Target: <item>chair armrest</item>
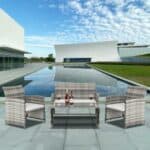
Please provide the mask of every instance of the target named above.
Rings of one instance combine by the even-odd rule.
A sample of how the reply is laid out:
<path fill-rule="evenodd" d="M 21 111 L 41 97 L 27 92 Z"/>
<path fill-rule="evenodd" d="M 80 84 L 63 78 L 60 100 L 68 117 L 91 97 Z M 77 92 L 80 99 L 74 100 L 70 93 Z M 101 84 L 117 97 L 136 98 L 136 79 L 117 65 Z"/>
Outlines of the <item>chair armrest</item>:
<path fill-rule="evenodd" d="M 99 93 L 95 93 L 95 99 L 97 103 L 99 100 Z"/>
<path fill-rule="evenodd" d="M 6 103 L 16 103 L 25 104 L 25 100 L 20 98 L 18 98 L 6 97 L 5 102 Z"/>
<path fill-rule="evenodd" d="M 132 95 L 129 96 L 128 94 L 127 99 L 140 99 L 144 98 L 144 97 Z"/>
<path fill-rule="evenodd" d="M 123 103 L 125 103 L 126 97 L 127 96 L 110 96 L 106 97 L 106 105 L 109 104 Z"/>
<path fill-rule="evenodd" d="M 7 97 L 5 101 L 5 120 L 9 125 L 9 123 L 14 125 L 25 126 L 25 121 L 26 123 L 25 119 L 26 117 L 25 106 L 25 101 L 24 99 L 20 99 Z"/>
<path fill-rule="evenodd" d="M 43 96 L 39 96 L 36 95 L 32 96 L 25 96 L 26 103 L 33 103 L 45 105 L 44 97 Z"/>
<path fill-rule="evenodd" d="M 54 102 L 55 98 L 55 94 L 53 92 L 51 95 L 51 102 Z"/>
<path fill-rule="evenodd" d="M 129 98 L 128 100 L 128 97 L 125 101 L 125 104 L 129 103 L 127 104 L 132 103 L 144 103 L 142 102 L 146 103 L 145 102 L 144 98 L 131 98 L 133 99 Z"/>

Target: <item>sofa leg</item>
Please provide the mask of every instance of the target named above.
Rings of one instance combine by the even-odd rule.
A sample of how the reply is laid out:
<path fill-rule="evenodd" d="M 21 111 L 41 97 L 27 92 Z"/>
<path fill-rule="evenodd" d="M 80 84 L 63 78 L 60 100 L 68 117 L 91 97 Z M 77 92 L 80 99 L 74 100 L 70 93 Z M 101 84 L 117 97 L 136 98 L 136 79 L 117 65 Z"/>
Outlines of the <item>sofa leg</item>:
<path fill-rule="evenodd" d="M 124 122 L 124 127 L 126 130 L 127 126 Z"/>
<path fill-rule="evenodd" d="M 97 108 L 95 109 L 96 121 L 96 126 L 98 126 L 99 122 L 99 115 L 100 111 L 99 108 Z"/>
<path fill-rule="evenodd" d="M 46 122 L 46 112 L 44 108 L 44 122 Z"/>
<path fill-rule="evenodd" d="M 105 124 L 107 121 L 107 110 L 105 106 Z"/>
<path fill-rule="evenodd" d="M 51 124 L 53 124 L 54 117 L 53 116 L 55 112 L 55 108 L 51 108 Z"/>

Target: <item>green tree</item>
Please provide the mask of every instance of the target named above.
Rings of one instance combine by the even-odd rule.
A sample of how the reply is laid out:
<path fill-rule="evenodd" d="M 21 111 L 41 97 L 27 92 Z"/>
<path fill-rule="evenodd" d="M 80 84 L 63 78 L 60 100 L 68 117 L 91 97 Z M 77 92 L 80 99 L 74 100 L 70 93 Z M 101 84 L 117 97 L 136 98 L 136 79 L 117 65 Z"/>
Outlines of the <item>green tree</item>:
<path fill-rule="evenodd" d="M 47 58 L 46 56 L 46 60 L 45 58 L 46 62 L 55 62 L 55 57 L 54 59 L 53 54 L 49 54 Z"/>

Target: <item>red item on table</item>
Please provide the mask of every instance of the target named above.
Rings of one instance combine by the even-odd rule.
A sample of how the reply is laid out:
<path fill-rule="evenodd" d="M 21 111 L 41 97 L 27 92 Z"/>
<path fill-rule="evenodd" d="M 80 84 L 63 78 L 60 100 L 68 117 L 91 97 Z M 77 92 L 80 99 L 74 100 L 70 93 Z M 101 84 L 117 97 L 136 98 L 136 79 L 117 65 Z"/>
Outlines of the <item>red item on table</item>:
<path fill-rule="evenodd" d="M 70 99 L 73 99 L 73 92 L 71 91 L 70 95 Z"/>
<path fill-rule="evenodd" d="M 68 102 L 70 102 L 68 93 L 66 93 L 65 96 L 65 103 L 66 105 L 70 103 Z"/>
<path fill-rule="evenodd" d="M 68 92 L 66 92 L 65 97 L 65 104 L 68 105 L 68 104 L 72 105 L 74 103 L 69 101 L 74 98 L 73 97 L 72 90 L 69 96 Z"/>

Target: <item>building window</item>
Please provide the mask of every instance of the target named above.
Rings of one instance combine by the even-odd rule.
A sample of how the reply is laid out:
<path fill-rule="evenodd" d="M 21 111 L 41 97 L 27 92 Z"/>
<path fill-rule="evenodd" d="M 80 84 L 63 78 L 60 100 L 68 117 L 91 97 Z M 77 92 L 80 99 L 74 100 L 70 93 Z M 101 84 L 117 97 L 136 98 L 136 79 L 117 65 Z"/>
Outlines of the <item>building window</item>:
<path fill-rule="evenodd" d="M 91 58 L 64 58 L 64 62 L 91 62 Z"/>

